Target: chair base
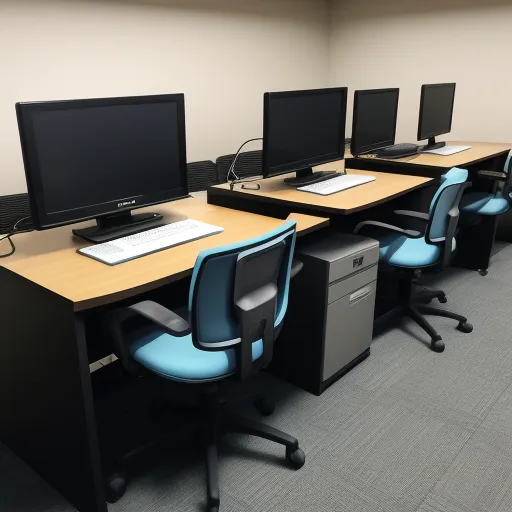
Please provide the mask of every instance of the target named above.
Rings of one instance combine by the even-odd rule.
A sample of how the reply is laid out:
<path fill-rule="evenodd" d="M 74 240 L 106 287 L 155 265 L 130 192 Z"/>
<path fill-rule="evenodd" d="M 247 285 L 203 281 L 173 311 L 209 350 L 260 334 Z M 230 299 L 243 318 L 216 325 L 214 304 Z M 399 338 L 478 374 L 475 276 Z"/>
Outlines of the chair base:
<path fill-rule="evenodd" d="M 225 402 L 222 398 L 217 384 L 206 385 L 201 397 L 203 408 L 203 426 L 204 450 L 206 463 L 207 497 L 207 512 L 218 512 L 220 504 L 220 493 L 218 465 L 218 440 L 221 435 L 228 432 L 237 432 L 252 435 L 278 443 L 285 447 L 285 457 L 293 468 L 298 469 L 305 464 L 305 453 L 300 449 L 297 439 L 282 431 L 261 422 L 228 413 L 224 414 L 222 409 Z M 127 467 L 129 459 L 138 455 L 150 446 L 154 447 L 167 439 L 165 438 L 151 443 L 146 447 L 141 447 L 133 453 L 122 458 L 117 464 L 118 470 L 109 476 L 106 482 L 107 503 L 114 503 L 120 500 L 126 492 L 129 477 Z M 275 404 L 264 396 L 259 396 L 254 403 L 255 408 L 263 415 L 268 416 L 274 411 Z"/>
<path fill-rule="evenodd" d="M 458 322 L 457 329 L 462 332 L 467 333 L 472 332 L 473 327 L 464 316 L 443 309 L 432 307 L 427 305 L 434 299 L 438 299 L 440 303 L 447 303 L 447 298 L 445 294 L 442 290 L 430 290 L 426 289 L 416 294 L 413 293 L 413 285 L 418 284 L 412 281 L 412 276 L 408 275 L 401 278 L 399 286 L 399 305 L 378 319 L 378 324 L 386 323 L 393 319 L 405 316 L 416 322 L 431 338 L 431 349 L 435 352 L 441 353 L 445 350 L 445 345 L 440 334 L 436 330 L 426 319 L 423 315 L 431 315 L 454 319 Z"/>
<path fill-rule="evenodd" d="M 207 418 L 205 429 L 205 444 L 207 491 L 207 512 L 218 512 L 220 504 L 220 493 L 218 471 L 218 433 L 237 432 L 252 435 L 278 443 L 285 447 L 285 457 L 294 469 L 299 469 L 305 464 L 305 454 L 299 447 L 298 439 L 284 432 L 266 424 L 236 415 L 221 413 L 217 394 L 204 394 Z"/>

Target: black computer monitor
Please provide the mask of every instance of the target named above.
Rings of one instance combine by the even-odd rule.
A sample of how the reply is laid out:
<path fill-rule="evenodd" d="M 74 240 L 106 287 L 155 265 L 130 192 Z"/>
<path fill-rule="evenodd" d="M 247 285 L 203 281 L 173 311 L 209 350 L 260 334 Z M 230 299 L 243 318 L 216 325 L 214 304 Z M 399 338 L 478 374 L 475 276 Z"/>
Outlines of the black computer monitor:
<path fill-rule="evenodd" d="M 344 150 L 347 94 L 347 88 L 336 88 L 268 93 L 264 94 L 263 166 L 263 174 L 266 178 L 296 171 L 296 178 L 284 179 L 287 184 L 294 186 L 317 182 L 330 177 L 334 172 L 316 172 L 313 177 L 312 166 L 343 159 Z"/>
<path fill-rule="evenodd" d="M 353 118 L 351 144 L 351 153 L 355 156 L 367 153 L 371 153 L 388 146 L 394 145 L 396 132 L 399 92 L 399 88 L 390 88 L 386 89 L 358 90 L 354 94 Z"/>
<path fill-rule="evenodd" d="M 421 149 L 424 150 L 431 150 L 440 148 L 445 146 L 445 142 L 437 143 L 434 137 L 451 132 L 456 83 L 443 83 L 441 84 L 426 84 L 422 86 L 421 93 L 418 128 L 418 141 L 428 139 L 428 144 Z"/>
<path fill-rule="evenodd" d="M 74 234 L 95 242 L 102 242 L 164 224 L 161 216 L 152 212 L 131 216 L 131 210 L 187 196 L 185 121 L 184 94 L 25 103 L 16 103 L 16 109 L 30 202 L 36 228 L 44 229 L 94 218 L 98 221 L 96 226 L 79 230 L 72 230 Z"/>

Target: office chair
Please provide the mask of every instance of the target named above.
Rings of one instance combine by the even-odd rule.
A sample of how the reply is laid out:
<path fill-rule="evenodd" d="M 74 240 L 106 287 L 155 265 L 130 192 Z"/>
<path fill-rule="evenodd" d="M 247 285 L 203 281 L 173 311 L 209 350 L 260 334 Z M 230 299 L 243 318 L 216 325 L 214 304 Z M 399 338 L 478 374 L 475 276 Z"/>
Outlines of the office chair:
<path fill-rule="evenodd" d="M 242 179 L 262 175 L 262 151 L 259 150 L 240 153 L 236 162 L 234 171 L 237 176 Z M 227 183 L 227 174 L 235 155 L 231 154 L 218 157 L 216 161 L 218 176 L 218 183 Z"/>
<path fill-rule="evenodd" d="M 216 164 L 212 161 L 207 160 L 203 161 L 193 162 L 187 164 L 187 170 L 188 192 L 196 192 L 205 190 L 209 187 L 218 184 Z"/>
<path fill-rule="evenodd" d="M 403 315 L 408 316 L 427 332 L 431 338 L 431 348 L 436 352 L 444 351 L 445 346 L 439 333 L 428 323 L 422 314 L 441 316 L 459 321 L 457 329 L 468 334 L 473 328 L 464 316 L 425 305 L 435 298 L 444 304 L 446 300 L 445 292 L 439 290 L 433 291 L 428 290 L 418 294 L 413 293 L 414 278 L 419 270 L 433 268 L 443 268 L 448 265 L 456 248 L 455 236 L 459 217 L 458 206 L 464 190 L 471 184 L 467 183 L 468 170 L 453 168 L 441 178 L 441 183 L 432 200 L 428 213 L 400 210 L 395 211 L 399 218 L 412 220 L 417 226 L 418 230 L 403 229 L 397 226 L 373 221 L 365 221 L 358 224 L 355 229 L 356 233 L 363 230 L 369 236 L 380 241 L 380 261 L 390 266 L 400 269 L 398 293 L 399 306 L 385 315 L 385 319 Z"/>
<path fill-rule="evenodd" d="M 198 257 L 193 272 L 189 295 L 188 319 L 182 318 L 175 313 L 152 301 L 144 301 L 114 313 L 109 325 L 117 355 L 126 369 L 131 372 L 139 365 L 163 378 L 199 386 L 205 411 L 205 436 L 208 512 L 218 511 L 220 504 L 217 453 L 217 439 L 219 428 L 258 436 L 284 445 L 286 458 L 294 468 L 299 469 L 305 462 L 305 455 L 294 437 L 265 424 L 225 413 L 222 407 L 222 380 L 244 381 L 271 362 L 274 341 L 282 325 L 287 308 L 290 278 L 299 271 L 303 264 L 293 260 L 296 226 L 294 221 L 288 221 L 278 228 L 259 237 L 233 244 L 202 251 Z M 126 480 L 117 476 L 109 481 L 110 496 L 119 499 L 126 489 Z M 128 322 L 134 317 L 141 317 L 146 321 L 143 326 L 130 331 Z"/>
<path fill-rule="evenodd" d="M 502 182 L 495 193 L 481 191 L 469 192 L 463 195 L 460 204 L 460 209 L 463 215 L 492 216 L 497 216 L 505 213 L 512 207 L 512 151 L 510 151 L 505 163 L 503 173 L 499 173 L 482 171 L 478 174 L 483 178 L 487 177 L 494 180 L 498 180 Z M 479 270 L 481 275 L 487 275 L 487 269 L 483 268 Z"/>

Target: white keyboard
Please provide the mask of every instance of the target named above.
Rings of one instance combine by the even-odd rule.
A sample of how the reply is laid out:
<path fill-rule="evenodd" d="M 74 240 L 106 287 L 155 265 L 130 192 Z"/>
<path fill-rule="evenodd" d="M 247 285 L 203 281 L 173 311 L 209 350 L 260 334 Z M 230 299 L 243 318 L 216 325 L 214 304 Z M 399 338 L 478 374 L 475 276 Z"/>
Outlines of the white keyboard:
<path fill-rule="evenodd" d="M 435 150 L 431 150 L 421 151 L 421 153 L 430 154 L 434 154 L 444 156 L 449 156 L 466 150 L 471 149 L 471 146 L 445 146 L 443 147 Z"/>
<path fill-rule="evenodd" d="M 297 190 L 323 195 L 329 195 L 370 182 L 375 180 L 376 178 L 372 176 L 367 176 L 352 174 L 346 174 L 328 180 L 297 188 Z"/>
<path fill-rule="evenodd" d="M 190 219 L 169 224 L 104 243 L 80 249 L 79 253 L 110 265 L 114 265 L 174 246 L 192 241 L 223 232 L 224 228 Z"/>

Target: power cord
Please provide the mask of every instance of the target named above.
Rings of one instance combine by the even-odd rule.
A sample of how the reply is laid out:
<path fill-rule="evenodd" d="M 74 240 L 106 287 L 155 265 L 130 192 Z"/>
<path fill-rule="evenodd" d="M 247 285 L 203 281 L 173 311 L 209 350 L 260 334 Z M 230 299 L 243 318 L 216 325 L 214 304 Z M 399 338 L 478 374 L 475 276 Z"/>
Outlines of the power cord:
<path fill-rule="evenodd" d="M 235 180 L 240 180 L 239 176 L 234 172 L 236 162 L 241 151 L 245 146 L 247 144 L 251 142 L 256 141 L 263 140 L 263 138 L 253 138 L 244 142 L 240 147 L 236 153 L 234 158 L 229 168 L 227 175 L 227 181 L 230 182 L 230 178 L 231 172 L 235 178 Z"/>
<path fill-rule="evenodd" d="M 24 217 L 15 222 L 15 223 L 9 233 L 1 238 L 0 237 L 0 242 L 6 239 L 8 240 L 11 247 L 11 251 L 5 254 L 0 254 L 0 258 L 5 258 L 15 253 L 16 248 L 11 238 L 14 235 L 18 233 L 18 225 L 22 222 L 27 220 L 31 220 L 31 217 Z"/>
<path fill-rule="evenodd" d="M 259 183 L 255 184 L 256 185 L 247 186 L 244 184 L 248 183 L 260 181 L 264 177 L 262 176 L 258 176 L 246 179 L 242 179 L 232 180 L 230 183 L 230 188 L 231 192 L 233 190 L 235 185 L 240 184 L 242 184 L 242 189 L 255 190 L 260 190 L 261 187 Z"/>

